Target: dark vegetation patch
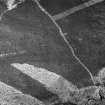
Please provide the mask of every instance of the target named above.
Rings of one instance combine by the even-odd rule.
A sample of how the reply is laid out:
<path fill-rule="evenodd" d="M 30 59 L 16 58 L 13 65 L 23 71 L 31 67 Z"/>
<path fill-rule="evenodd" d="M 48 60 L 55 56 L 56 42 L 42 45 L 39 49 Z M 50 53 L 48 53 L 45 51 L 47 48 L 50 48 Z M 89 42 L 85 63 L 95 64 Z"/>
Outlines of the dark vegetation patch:
<path fill-rule="evenodd" d="M 104 54 L 105 48 L 105 15 L 105 4 L 103 3 L 101 3 L 94 6 L 81 11 L 72 15 L 67 17 L 67 18 L 60 20 L 59 23 L 63 30 L 63 31 L 68 33 L 68 35 L 67 37 L 70 42 L 72 45 L 75 51 L 75 52 L 78 56 L 90 70 L 93 74 L 97 74 L 98 71 L 105 66 L 105 52 Z"/>
<path fill-rule="evenodd" d="M 53 15 L 61 12 L 65 10 L 73 7 L 78 5 L 87 1 L 90 1 L 88 0 L 40 0 L 40 2 L 47 11 Z"/>
<path fill-rule="evenodd" d="M 73 47 L 75 51 L 75 52 L 78 56 L 90 70 L 94 75 L 97 74 L 97 73 L 101 68 L 105 66 L 105 52 L 104 54 L 105 48 L 105 2 L 101 2 L 103 3 L 100 3 L 85 9 L 75 13 L 65 18 L 58 21 L 58 22 L 61 27 L 63 31 L 64 32 L 68 33 L 67 36 L 67 37 L 69 41 Z M 58 6 L 54 6 L 52 3 L 50 4 L 50 0 L 48 4 L 52 6 L 53 9 L 56 13 L 60 11 L 64 11 L 64 7 L 66 10 L 68 7 L 71 8 L 75 6 L 76 3 L 76 5 L 80 4 L 76 1 L 70 1 L 69 2 L 68 4 L 65 0 L 65 4 L 64 4 L 58 0 L 57 1 L 59 2 L 56 2 L 52 1 Z M 50 12 L 50 14 L 54 14 L 53 13 L 50 8 L 47 4 L 42 6 L 46 7 L 44 8 Z M 59 9 L 53 8 L 55 7 L 59 8 Z M 74 2 L 74 4 L 73 3 L 72 5 L 72 2 Z M 46 0 L 44 1 L 48 2 Z M 81 4 L 83 2 L 82 0 Z"/>

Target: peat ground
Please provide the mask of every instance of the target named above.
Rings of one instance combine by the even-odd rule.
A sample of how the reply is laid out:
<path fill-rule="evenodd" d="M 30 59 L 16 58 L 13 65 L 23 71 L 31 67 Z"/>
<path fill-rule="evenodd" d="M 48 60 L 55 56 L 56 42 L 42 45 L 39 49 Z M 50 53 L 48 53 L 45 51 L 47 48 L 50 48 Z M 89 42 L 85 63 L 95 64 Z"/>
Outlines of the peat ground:
<path fill-rule="evenodd" d="M 26 2 L 21 4 L 16 8 L 8 12 L 3 16 L 2 21 L 0 21 L 0 42 L 10 42 L 11 44 L 10 43 L 12 49 L 3 49 L 4 45 L 0 44 L 0 53 L 5 52 L 12 52 L 16 51 L 17 55 L 15 56 L 0 58 L 0 81 L 1 81 L 14 87 L 22 91 L 40 99 L 41 99 L 45 98 L 44 95 L 45 90 L 39 87 L 44 87 L 36 83 L 38 82 L 16 70 L 11 67 L 10 66 L 11 63 L 27 63 L 35 65 L 37 67 L 41 67 L 61 75 L 66 79 L 79 87 L 79 88 L 88 86 L 92 85 L 92 82 L 89 75 L 86 71 L 73 56 L 71 52 L 68 48 L 65 43 L 61 37 L 58 29 L 48 16 L 43 13 L 36 4 L 29 0 L 26 0 Z M 102 3 L 89 8 L 88 8 L 79 12 L 69 16 L 63 19 L 58 21 L 58 23 L 61 27 L 63 31 L 67 33 L 67 37 L 74 49 L 77 55 L 90 70 L 95 76 L 99 70 L 103 67 L 104 67 L 105 63 L 104 59 L 105 57 L 104 53 L 105 49 L 105 43 L 104 28 L 105 24 L 104 3 Z M 49 6 L 49 7 L 44 4 L 44 7 L 52 14 L 58 13 L 70 7 L 72 8 L 74 6 L 78 4 L 80 4 L 80 1 L 76 4 L 71 5 L 71 3 L 61 3 L 60 5 L 59 1 L 57 4 L 56 2 L 56 9 L 53 5 Z M 18 56 L 18 52 L 23 50 L 27 51 L 25 52 L 27 53 Z M 6 48 L 8 48 L 8 44 L 4 44 Z M 46 94 L 46 99 L 50 95 Z"/>
<path fill-rule="evenodd" d="M 105 64 L 105 28 L 105 2 L 101 2 L 103 3 L 100 3 L 85 9 L 75 13 L 63 19 L 57 21 L 57 22 L 61 27 L 64 33 L 67 33 L 67 38 L 71 44 L 74 49 L 74 50 L 76 54 L 85 65 L 89 68 L 93 75 L 96 75 L 99 70 L 103 68 L 104 68 Z M 41 2 L 44 7 L 49 13 L 53 15 L 59 13 L 60 11 L 62 12 L 66 9 L 71 8 L 79 4 L 77 1 L 74 5 L 71 1 L 58 0 L 52 3 L 52 2 L 45 0 L 47 2 L 45 2 L 42 0 Z M 64 2 L 66 3 L 63 3 Z"/>

